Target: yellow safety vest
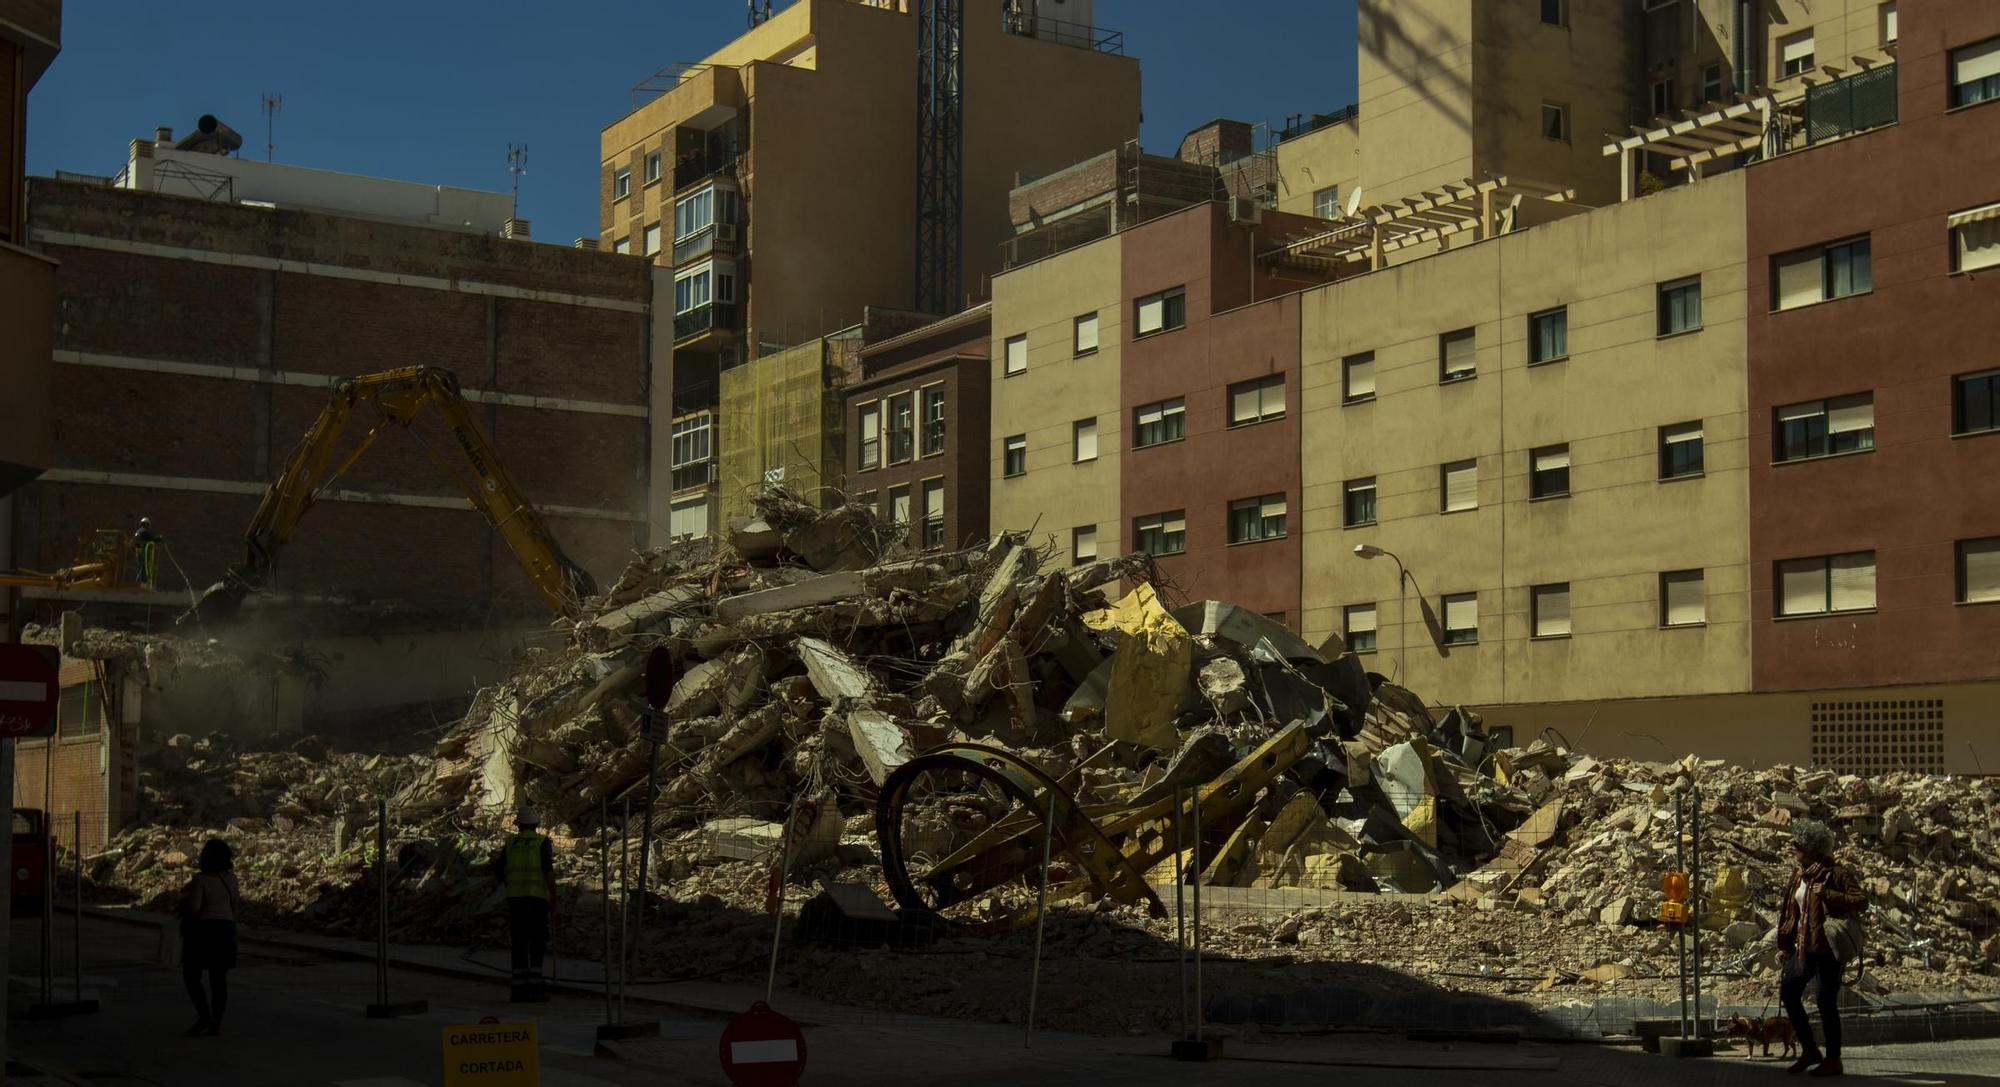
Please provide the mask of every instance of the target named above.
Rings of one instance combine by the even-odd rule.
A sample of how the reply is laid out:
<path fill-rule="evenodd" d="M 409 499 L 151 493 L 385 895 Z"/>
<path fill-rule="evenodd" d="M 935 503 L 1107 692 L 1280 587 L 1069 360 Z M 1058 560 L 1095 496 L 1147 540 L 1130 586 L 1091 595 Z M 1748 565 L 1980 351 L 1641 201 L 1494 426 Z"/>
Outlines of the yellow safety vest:
<path fill-rule="evenodd" d="M 505 847 L 506 877 L 506 896 L 510 898 L 540 898 L 546 900 L 551 896 L 542 866 L 543 846 L 548 839 L 541 834 L 523 833 L 510 838 Z"/>

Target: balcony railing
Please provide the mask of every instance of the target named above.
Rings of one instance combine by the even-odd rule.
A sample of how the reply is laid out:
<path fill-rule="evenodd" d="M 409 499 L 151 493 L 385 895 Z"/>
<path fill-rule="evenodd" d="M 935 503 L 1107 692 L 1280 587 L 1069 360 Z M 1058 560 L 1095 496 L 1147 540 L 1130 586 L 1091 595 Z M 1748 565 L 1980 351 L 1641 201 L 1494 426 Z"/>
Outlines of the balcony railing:
<path fill-rule="evenodd" d="M 715 481 L 715 461 L 711 459 L 672 467 L 671 487 L 675 491 L 706 486 Z"/>
<path fill-rule="evenodd" d="M 1109 54 L 1123 55 L 1123 32 L 1003 9 L 1003 29 L 1006 33 Z"/>
<path fill-rule="evenodd" d="M 714 302 L 676 315 L 674 322 L 674 331 L 676 343 L 716 329 L 734 328 L 737 306 L 732 302 Z"/>
<path fill-rule="evenodd" d="M 674 168 L 674 185 L 676 192 L 717 175 L 734 177 L 743 151 L 732 140 L 719 143 L 712 143 L 701 151 L 677 159 Z"/>
<path fill-rule="evenodd" d="M 1279 132 L 1277 138 L 1280 143 L 1291 140 L 1329 126 L 1348 122 L 1358 117 L 1359 109 L 1358 104 L 1351 104 L 1331 113 L 1315 114 L 1308 118 L 1295 114 Z"/>
<path fill-rule="evenodd" d="M 1897 64 L 1886 64 L 1807 89 L 1804 106 L 1804 138 L 1808 146 L 1874 127 L 1894 123 L 1898 117 L 1898 87 Z"/>
<path fill-rule="evenodd" d="M 713 253 L 733 254 L 739 251 L 739 228 L 736 224 L 719 223 L 703 228 L 686 238 L 674 242 L 672 264 L 679 266 L 693 262 Z"/>

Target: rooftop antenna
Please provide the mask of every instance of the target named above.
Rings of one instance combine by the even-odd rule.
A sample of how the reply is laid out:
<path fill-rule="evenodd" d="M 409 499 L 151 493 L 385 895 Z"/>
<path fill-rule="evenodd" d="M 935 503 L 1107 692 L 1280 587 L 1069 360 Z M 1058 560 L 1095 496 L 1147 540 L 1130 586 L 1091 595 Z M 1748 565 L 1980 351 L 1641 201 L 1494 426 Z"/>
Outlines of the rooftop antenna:
<path fill-rule="evenodd" d="M 267 163 L 274 160 L 274 119 L 282 107 L 282 95 L 274 92 L 264 92 L 261 97 L 261 106 L 266 118 L 267 132 Z"/>
<path fill-rule="evenodd" d="M 508 153 L 509 169 L 513 176 L 513 204 L 510 218 L 518 219 L 518 209 L 520 178 L 524 174 L 528 151 L 528 145 L 510 143 Z"/>

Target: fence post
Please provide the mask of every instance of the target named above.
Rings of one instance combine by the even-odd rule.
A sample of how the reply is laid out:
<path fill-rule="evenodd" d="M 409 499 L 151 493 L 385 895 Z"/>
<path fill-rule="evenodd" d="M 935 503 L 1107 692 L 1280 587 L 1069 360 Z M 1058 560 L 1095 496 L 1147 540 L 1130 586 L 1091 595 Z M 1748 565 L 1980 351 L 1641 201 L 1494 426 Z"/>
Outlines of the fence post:
<path fill-rule="evenodd" d="M 388 811 L 386 798 L 378 798 L 377 827 L 378 929 L 376 963 L 376 1001 L 365 1008 L 367 1018 L 385 1019 L 428 1013 L 428 1000 L 392 1002 L 390 998 L 389 977 L 389 904 L 387 854 L 388 834 Z"/>
<path fill-rule="evenodd" d="M 1048 796 L 1048 809 L 1045 816 L 1045 829 L 1038 897 L 1035 941 L 1029 998 L 1024 1037 L 1024 1049 L 1031 1045 L 1037 1003 L 1039 975 L 1047 906 L 1048 876 L 1054 826 L 1055 804 L 1052 791 Z"/>

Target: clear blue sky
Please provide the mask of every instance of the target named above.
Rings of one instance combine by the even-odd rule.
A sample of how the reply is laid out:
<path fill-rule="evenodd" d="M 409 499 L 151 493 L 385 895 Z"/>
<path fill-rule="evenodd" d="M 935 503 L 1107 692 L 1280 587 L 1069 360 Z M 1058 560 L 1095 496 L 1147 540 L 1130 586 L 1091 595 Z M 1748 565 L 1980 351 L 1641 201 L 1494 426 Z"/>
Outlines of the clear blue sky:
<path fill-rule="evenodd" d="M 29 173 L 115 173 L 129 141 L 164 123 L 184 135 L 202 113 L 213 113 L 245 135 L 244 156 L 263 156 L 262 91 L 284 95 L 275 137 L 279 161 L 385 177 L 506 191 L 508 143 L 530 146 L 521 207 L 539 239 L 559 242 L 596 233 L 598 131 L 630 108 L 630 86 L 670 62 L 697 59 L 745 28 L 745 7 L 737 0 L 591 0 L 574 6 L 513 0 L 351 0 L 338 4 L 278 0 L 148 4 L 111 0 L 66 0 L 61 54 L 30 96 Z M 1098 23 L 1124 33 L 1126 52 L 1143 60 L 1146 148 L 1171 154 L 1185 131 L 1218 116 L 1281 123 L 1288 114 L 1331 110 L 1354 99 L 1355 0 L 1097 0 Z M 968 9 L 998 8 L 997 0 L 969 0 Z"/>

